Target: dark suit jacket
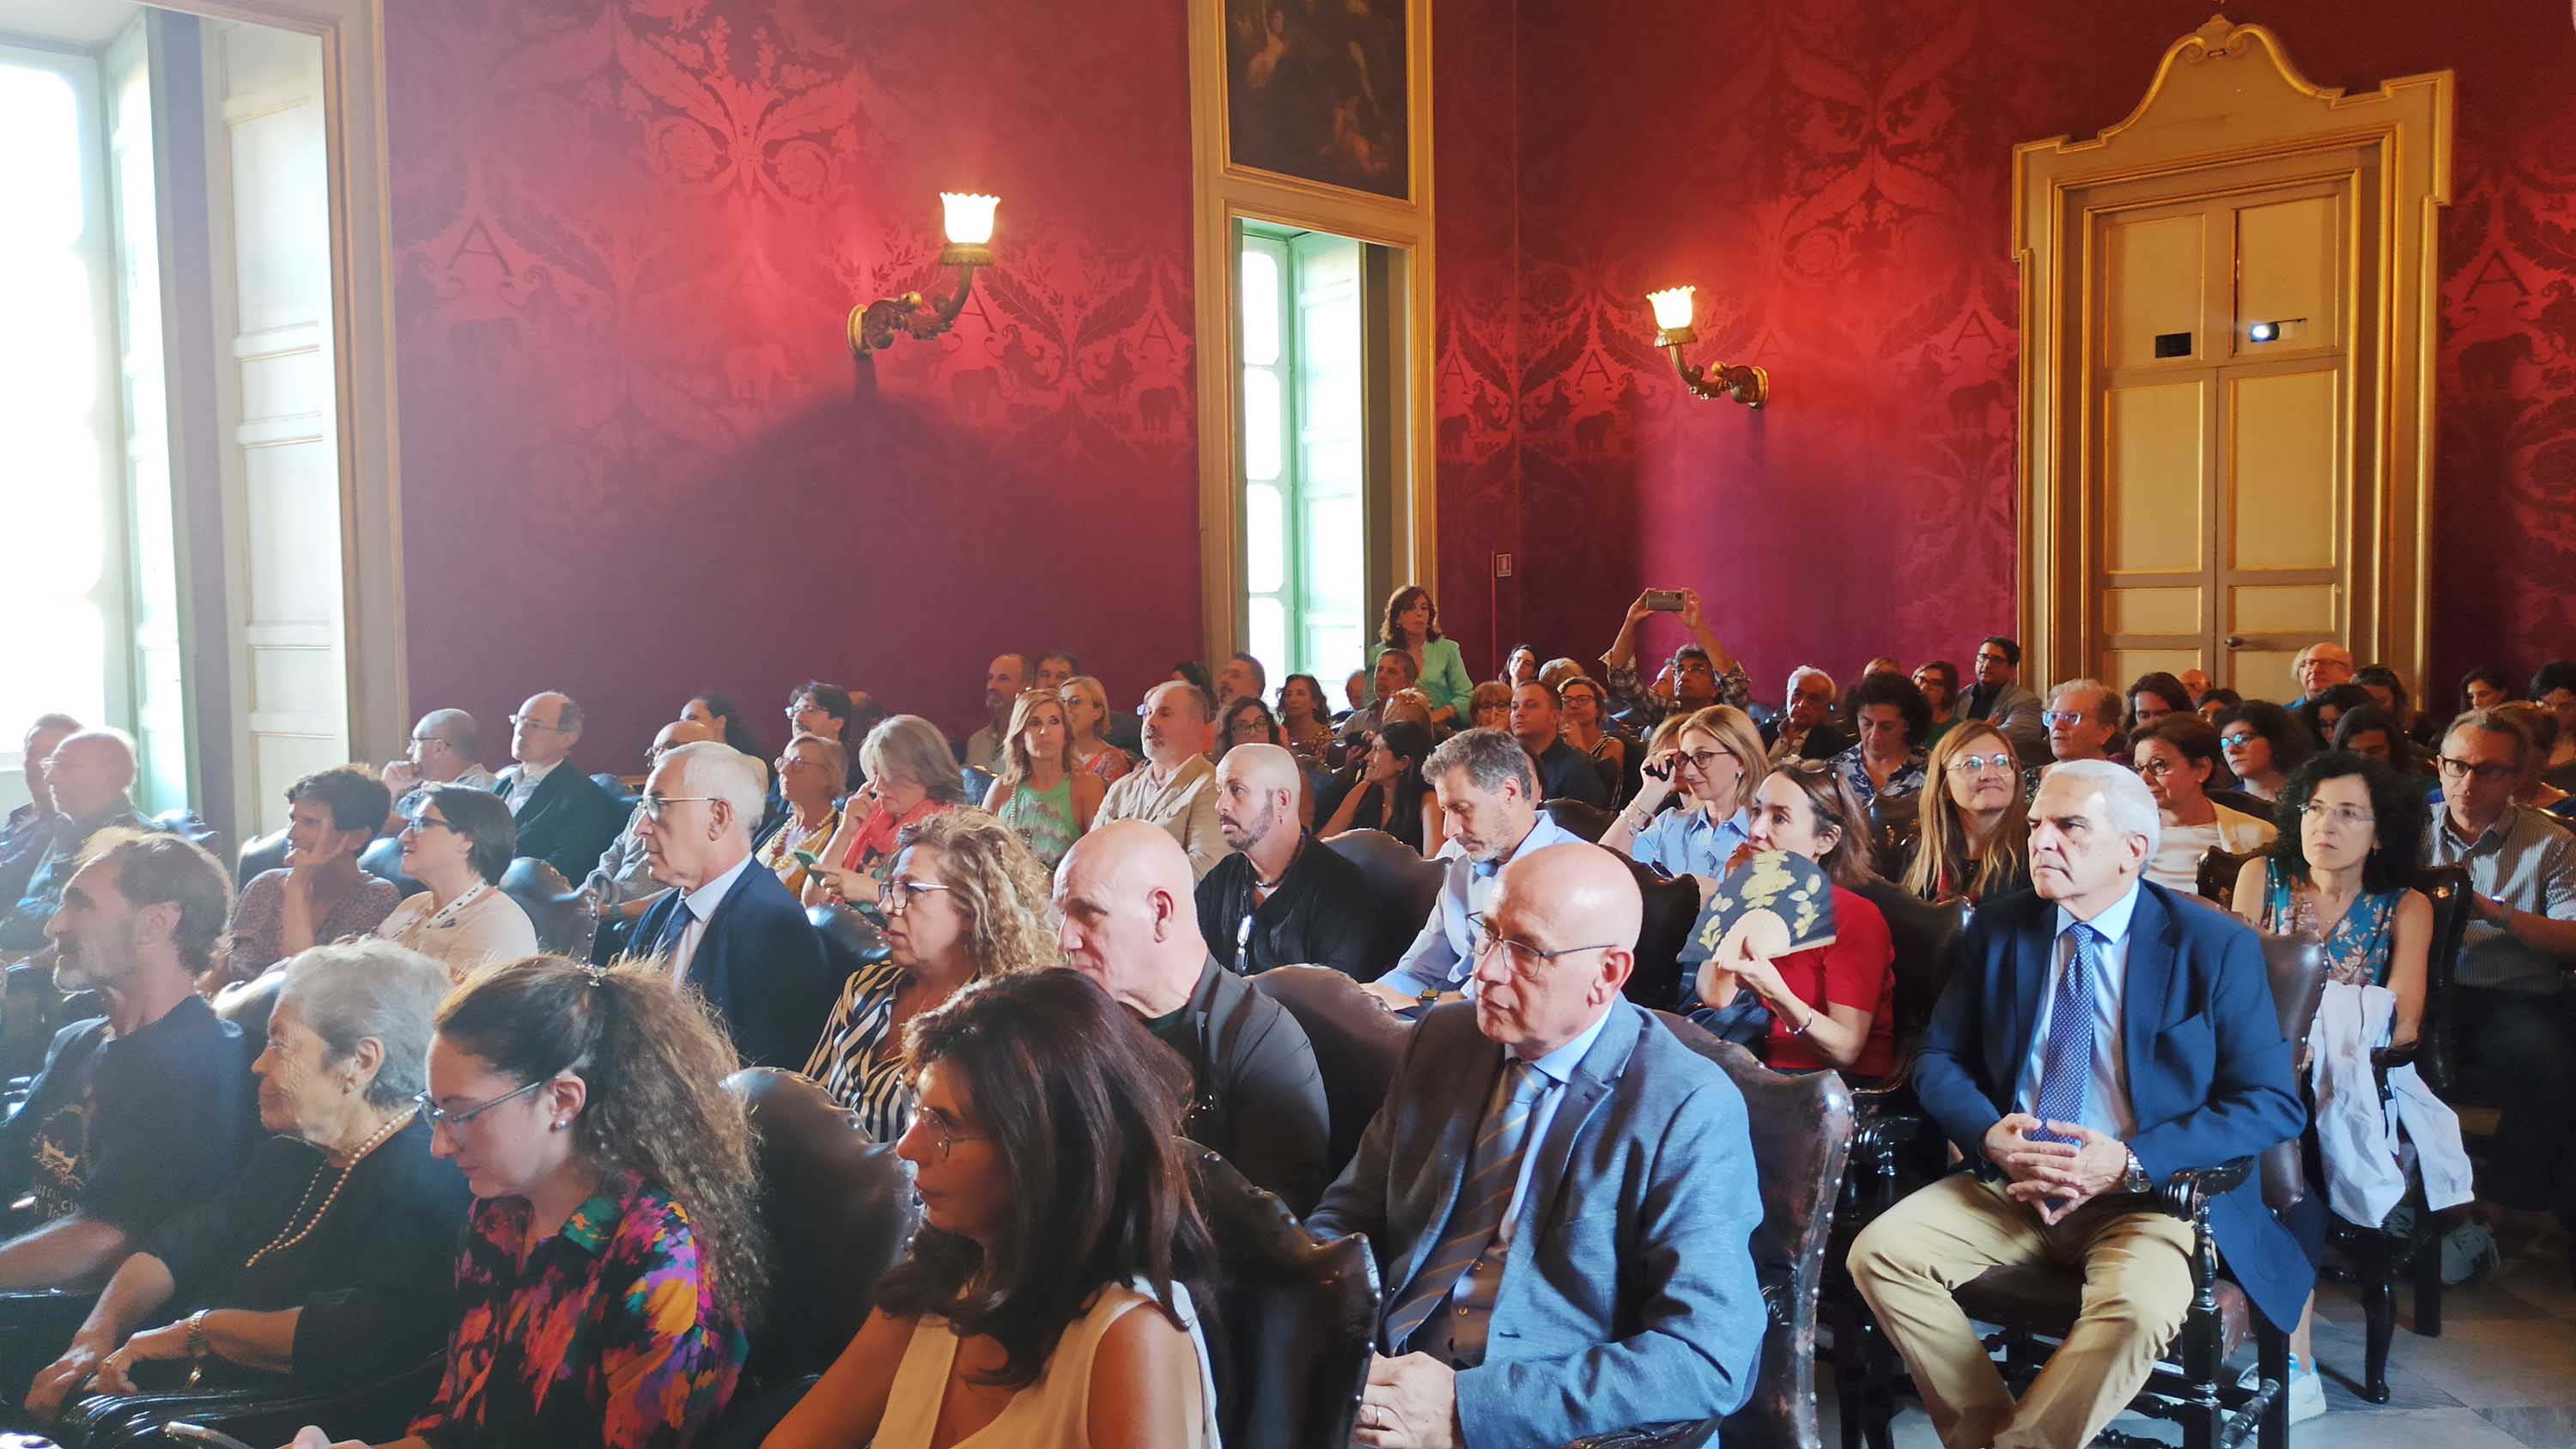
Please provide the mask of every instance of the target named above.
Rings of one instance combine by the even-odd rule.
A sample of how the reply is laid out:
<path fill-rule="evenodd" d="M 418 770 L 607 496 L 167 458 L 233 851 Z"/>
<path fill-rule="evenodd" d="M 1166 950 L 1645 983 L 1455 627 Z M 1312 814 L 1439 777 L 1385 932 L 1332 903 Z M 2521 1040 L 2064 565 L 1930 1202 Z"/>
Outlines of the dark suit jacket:
<path fill-rule="evenodd" d="M 1573 747 L 1560 737 L 1533 762 L 1541 778 L 1542 797 L 1548 799 L 1567 798 L 1606 810 L 1611 804 L 1609 784 L 1595 760 Z"/>
<path fill-rule="evenodd" d="M 1540 1143 L 1492 1315 L 1484 1363 L 1457 1376 L 1458 1417 L 1469 1449 L 1550 1445 L 1643 1423 L 1706 1419 L 1735 1411 L 1750 1396 L 1767 1315 L 1747 1245 L 1762 1216 L 1742 1097 L 1724 1074 L 1623 998 L 1576 1069 Z M 1390 1310 L 1401 1301 L 1447 1227 L 1477 1131 L 1503 1065 L 1503 1051 L 1478 1031 L 1473 1003 L 1450 1003 L 1426 1012 L 1410 1040 L 1385 1104 L 1366 1131 L 1356 1156 L 1307 1223 L 1318 1234 L 1364 1233 L 1371 1242 Z"/>
<path fill-rule="evenodd" d="M 774 873 L 755 860 L 737 878 L 710 919 L 689 963 L 686 980 L 718 1011 L 746 1064 L 803 1071 L 844 983 L 826 967 L 823 944 L 799 904 Z M 669 891 L 640 919 L 630 939 L 640 948 L 652 949 L 684 906 L 680 890 Z"/>
<path fill-rule="evenodd" d="M 587 878 L 608 846 L 622 829 L 628 811 L 567 759 L 547 774 L 515 817 L 516 831 L 515 855 L 542 859 L 553 865 L 568 883 L 578 884 Z M 515 765 L 499 774 L 493 792 L 506 798 L 520 770 Z"/>
<path fill-rule="evenodd" d="M 1799 758 L 1811 760 L 1828 760 L 1848 749 L 1857 741 L 1828 722 L 1813 726 L 1799 746 Z M 1779 720 L 1761 729 L 1761 737 L 1767 750 L 1776 742 L 1781 728 Z"/>
<path fill-rule="evenodd" d="M 2129 1145 L 2149 1175 L 2160 1184 L 2179 1168 L 2216 1166 L 2299 1135 L 2305 1116 L 2256 933 L 2235 918 L 2181 899 L 2162 886 L 2142 881 L 2129 928 L 2122 1043 L 2135 1126 Z M 1924 1037 L 1913 1074 L 1917 1098 L 1971 1164 L 1983 1164 L 1984 1135 L 2011 1106 L 2014 1088 L 2030 1052 L 2055 949 L 2056 905 L 2026 890 L 1986 900 L 1954 944 L 1951 975 Z M 2259 1174 L 2213 1204 L 2209 1218 L 2217 1245 L 2252 1302 L 2277 1326 L 2294 1326 L 2314 1280 L 2314 1268 L 2261 1200 Z"/>

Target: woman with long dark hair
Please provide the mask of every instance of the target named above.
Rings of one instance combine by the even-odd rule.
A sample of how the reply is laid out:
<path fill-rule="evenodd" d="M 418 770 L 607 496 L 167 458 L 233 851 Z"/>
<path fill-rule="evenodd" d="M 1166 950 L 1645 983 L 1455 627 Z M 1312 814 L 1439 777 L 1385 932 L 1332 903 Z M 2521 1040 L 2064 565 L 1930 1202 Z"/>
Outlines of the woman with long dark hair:
<path fill-rule="evenodd" d="M 1475 683 L 1467 671 L 1457 642 L 1443 637 L 1437 626 L 1437 608 L 1428 590 L 1414 584 L 1398 588 L 1389 599 L 1376 644 L 1378 650 L 1403 650 L 1416 664 L 1416 685 L 1430 699 L 1434 725 L 1454 724 L 1467 709 Z"/>
<path fill-rule="evenodd" d="M 724 743 L 757 761 L 767 760 L 768 754 L 749 729 L 740 707 L 726 695 L 710 692 L 693 695 L 684 705 L 679 717 L 717 731 Z"/>
<path fill-rule="evenodd" d="M 1423 775 L 1423 766 L 1433 748 L 1429 728 L 1409 720 L 1400 720 L 1381 727 L 1369 747 L 1358 783 L 1345 793 L 1338 807 L 1316 833 L 1324 839 L 1351 829 L 1379 829 L 1431 856 L 1445 843 L 1437 801 Z"/>
<path fill-rule="evenodd" d="M 1189 1090 L 1181 1064 L 1093 982 L 1071 971 L 1050 970 L 977 982 L 909 1027 L 907 1055 L 919 1105 L 896 1150 L 914 1165 L 926 1221 L 902 1260 L 877 1282 L 875 1307 L 848 1349 L 765 1442 L 766 1449 L 913 1449 L 978 1440 L 1020 1449 L 1076 1449 L 1095 1444 L 1137 1449 L 1215 1449 L 1214 1381 L 1192 1288 L 1213 1262 L 1213 1243 L 1193 1197 L 1179 1138 L 1181 1105 Z"/>

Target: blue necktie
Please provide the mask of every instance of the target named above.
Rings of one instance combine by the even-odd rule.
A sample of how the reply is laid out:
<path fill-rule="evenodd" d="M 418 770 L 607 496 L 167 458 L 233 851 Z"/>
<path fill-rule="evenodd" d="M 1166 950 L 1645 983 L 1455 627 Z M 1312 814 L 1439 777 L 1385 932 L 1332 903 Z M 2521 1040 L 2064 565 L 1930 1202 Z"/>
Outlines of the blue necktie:
<path fill-rule="evenodd" d="M 1472 1151 L 1445 1234 L 1387 1320 L 1385 1340 L 1390 1352 L 1401 1353 L 1428 1316 L 1449 1298 L 1460 1274 L 1476 1263 L 1496 1236 L 1515 1188 L 1533 1106 L 1547 1079 L 1516 1057 L 1506 1063 L 1500 1087 L 1500 1099 L 1486 1117 L 1485 1129 Z"/>
<path fill-rule="evenodd" d="M 2104 966 L 2101 933 L 2085 922 L 2068 928 L 2075 946 L 2052 998 L 2049 1032 L 2034 1110 L 2043 1122 L 2081 1123 L 2092 1077 L 2095 1028 L 2092 994 Z M 2073 1140 L 2043 1131 L 2029 1134 L 2037 1140 L 2066 1141 Z"/>
<path fill-rule="evenodd" d="M 678 951 L 687 930 L 695 918 L 686 899 L 675 896 L 675 911 L 665 926 L 653 948 L 653 954 L 659 957 L 666 965 L 675 964 Z"/>

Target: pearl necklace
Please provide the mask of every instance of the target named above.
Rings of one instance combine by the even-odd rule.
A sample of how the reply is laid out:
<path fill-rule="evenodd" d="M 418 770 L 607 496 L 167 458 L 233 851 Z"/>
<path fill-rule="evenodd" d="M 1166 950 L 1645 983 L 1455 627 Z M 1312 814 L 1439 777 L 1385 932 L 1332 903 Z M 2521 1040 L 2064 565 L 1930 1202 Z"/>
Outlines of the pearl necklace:
<path fill-rule="evenodd" d="M 312 1233 L 323 1219 L 360 1162 L 407 1124 L 417 1108 L 407 1108 L 374 1133 L 351 1154 L 348 1164 L 337 1170 L 337 1177 L 319 1207 L 299 1230 L 295 1225 L 320 1185 L 325 1173 L 333 1170 L 327 1160 L 317 1168 L 302 1198 L 279 1234 L 244 1261 L 244 1271 L 251 1269 L 267 1256 L 290 1249 Z"/>

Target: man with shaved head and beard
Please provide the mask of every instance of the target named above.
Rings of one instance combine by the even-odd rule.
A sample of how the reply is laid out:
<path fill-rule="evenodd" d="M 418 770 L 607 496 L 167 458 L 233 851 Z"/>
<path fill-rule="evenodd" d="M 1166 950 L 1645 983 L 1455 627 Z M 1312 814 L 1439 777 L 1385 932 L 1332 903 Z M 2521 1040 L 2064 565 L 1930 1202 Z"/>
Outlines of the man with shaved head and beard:
<path fill-rule="evenodd" d="M 1214 961 L 1241 976 L 1285 964 L 1323 964 L 1360 978 L 1373 974 L 1370 900 L 1357 866 L 1315 841 L 1299 824 L 1298 801 L 1303 782 L 1300 766 L 1289 750 L 1270 744 L 1246 744 L 1229 750 L 1216 768 L 1218 822 L 1222 837 L 1232 849 L 1195 887 L 1199 930 Z"/>
<path fill-rule="evenodd" d="M 1577 842 L 1516 853 L 1502 871 L 1474 952 L 1475 997 L 1425 1012 L 1355 1157 L 1306 1224 L 1320 1235 L 1364 1234 L 1386 1289 L 1353 1445 L 1376 1449 L 1453 1444 L 1479 1449 L 1565 1442 L 1638 1424 L 1718 1418 L 1748 1401 L 1766 1316 L 1748 1245 L 1761 1214 L 1743 1099 L 1723 1071 L 1622 995 L 1642 923 L 1642 897 L 1625 860 Z"/>
<path fill-rule="evenodd" d="M 1213 960 L 1198 928 L 1190 858 L 1165 830 L 1146 821 L 1128 820 L 1097 827 L 1078 841 L 1057 869 L 1053 897 L 1066 966 L 1096 981 L 1187 1063 L 1195 1088 L 1184 1126 L 1186 1136 L 1226 1157 L 1255 1185 L 1275 1193 L 1297 1213 L 1311 1208 L 1324 1184 L 1329 1136 L 1326 1099 L 1310 1042 L 1294 1017 Z"/>

